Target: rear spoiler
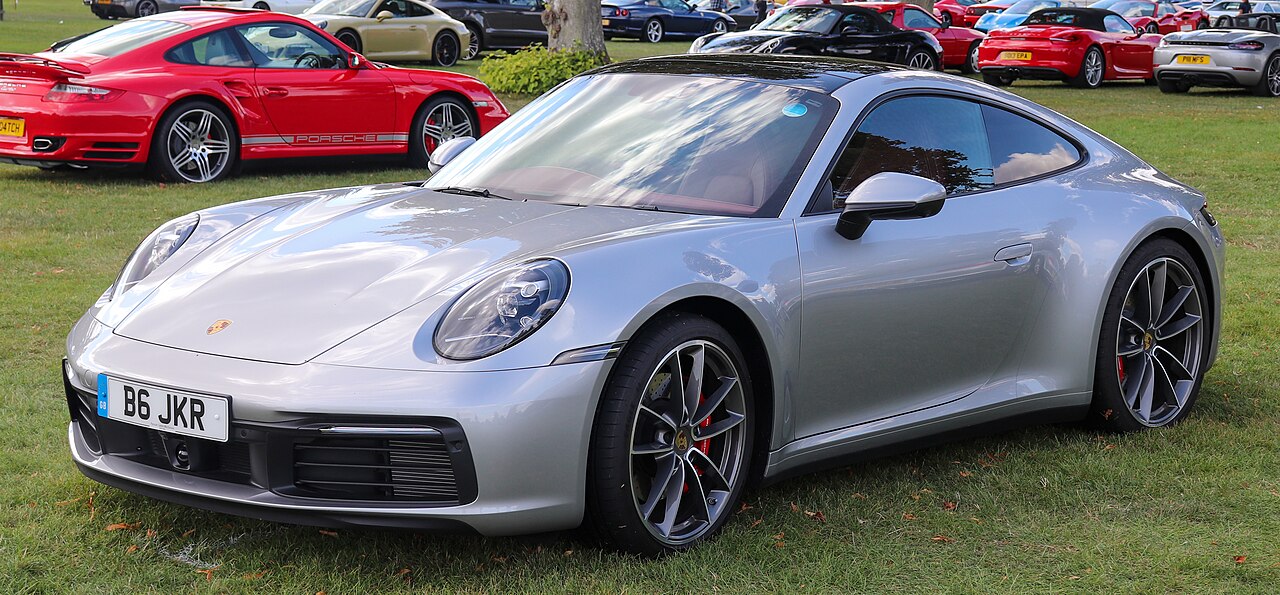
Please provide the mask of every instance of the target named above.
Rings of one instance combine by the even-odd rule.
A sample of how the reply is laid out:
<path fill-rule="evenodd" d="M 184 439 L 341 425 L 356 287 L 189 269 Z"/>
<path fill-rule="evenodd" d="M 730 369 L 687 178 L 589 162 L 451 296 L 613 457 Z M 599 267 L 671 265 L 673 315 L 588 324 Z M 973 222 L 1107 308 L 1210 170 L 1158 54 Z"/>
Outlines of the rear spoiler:
<path fill-rule="evenodd" d="M 31 55 L 10 53 L 0 53 L 0 76 L 6 75 L 60 79 L 76 77 L 81 77 L 90 73 L 91 69 L 86 65 L 71 61 L 60 62 Z"/>

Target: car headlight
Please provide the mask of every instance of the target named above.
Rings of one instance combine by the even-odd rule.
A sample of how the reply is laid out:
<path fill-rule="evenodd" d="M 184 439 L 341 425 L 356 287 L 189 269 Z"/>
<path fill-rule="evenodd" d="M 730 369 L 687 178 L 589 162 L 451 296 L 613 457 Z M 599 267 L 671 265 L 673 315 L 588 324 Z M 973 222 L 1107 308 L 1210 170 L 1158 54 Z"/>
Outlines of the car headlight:
<path fill-rule="evenodd" d="M 170 221 L 162 225 L 154 231 L 140 244 L 127 261 L 113 286 L 110 298 L 118 297 L 147 276 L 172 256 L 189 238 L 199 222 L 199 215 L 191 214 Z"/>
<path fill-rule="evenodd" d="M 328 25 L 328 24 L 327 20 L 322 20 L 314 23 L 316 27 L 322 30 L 326 30 Z"/>
<path fill-rule="evenodd" d="M 776 38 L 765 42 L 754 48 L 753 52 L 758 53 L 773 53 L 782 43 L 782 38 Z"/>
<path fill-rule="evenodd" d="M 446 311 L 435 331 L 433 342 L 438 353 L 452 360 L 474 360 L 498 353 L 527 337 L 547 322 L 565 300 L 569 287 L 569 270 L 559 260 L 541 259 L 521 264 L 491 276 L 467 290 Z"/>
<path fill-rule="evenodd" d="M 694 40 L 690 48 L 687 53 L 696 53 L 704 46 L 711 36 L 712 35 L 704 35 Z"/>

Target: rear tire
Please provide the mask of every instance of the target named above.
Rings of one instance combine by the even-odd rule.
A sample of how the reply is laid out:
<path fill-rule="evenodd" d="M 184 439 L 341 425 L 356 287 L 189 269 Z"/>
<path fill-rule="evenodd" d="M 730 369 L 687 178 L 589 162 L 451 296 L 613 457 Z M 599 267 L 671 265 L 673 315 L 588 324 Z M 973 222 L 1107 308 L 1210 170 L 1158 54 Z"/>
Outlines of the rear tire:
<path fill-rule="evenodd" d="M 654 18 L 646 22 L 643 39 L 651 43 L 657 43 L 662 41 L 665 35 L 665 29 L 662 23 L 659 19 Z"/>
<path fill-rule="evenodd" d="M 1157 24 L 1153 22 L 1147 24 L 1144 29 L 1148 33 L 1155 34 L 1159 34 L 1159 29 Z"/>
<path fill-rule="evenodd" d="M 152 135 L 148 166 L 155 177 L 163 182 L 202 183 L 219 181 L 234 174 L 239 165 L 239 137 L 232 117 L 220 106 L 208 101 L 196 100 L 183 103 L 169 110 L 161 119 Z"/>
<path fill-rule="evenodd" d="M 269 11 L 271 10 L 270 6 L 265 2 L 258 2 L 253 5 L 253 8 L 260 10 Z"/>
<path fill-rule="evenodd" d="M 345 29 L 338 32 L 335 36 L 336 39 L 344 44 L 353 51 L 357 53 L 362 53 L 362 42 L 359 36 L 355 31 L 349 29 Z"/>
<path fill-rule="evenodd" d="M 941 17 L 941 21 L 944 27 L 950 27 L 952 24 L 952 17 L 949 12 L 943 11 Z"/>
<path fill-rule="evenodd" d="M 984 82 L 989 85 L 997 87 L 1011 86 L 1015 79 L 1004 75 L 999 75 L 986 73 L 982 73 L 982 77 Z"/>
<path fill-rule="evenodd" d="M 1208 19 L 1202 19 L 1196 23 L 1196 29 L 1207 29 L 1210 25 Z"/>
<path fill-rule="evenodd" d="M 135 17 L 144 17 L 153 15 L 158 13 L 159 9 L 157 3 L 153 0 L 141 0 L 137 5 L 135 9 Z"/>
<path fill-rule="evenodd" d="M 477 26 L 468 22 L 466 26 L 470 33 L 470 39 L 467 47 L 462 56 L 462 60 L 467 61 L 479 58 L 483 49 L 483 37 Z"/>
<path fill-rule="evenodd" d="M 587 488 L 588 523 L 612 546 L 624 552 L 650 557 L 686 550 L 713 537 L 733 516 L 751 468 L 753 411 L 751 378 L 743 356 L 733 337 L 716 323 L 697 315 L 677 311 L 650 322 L 630 341 L 616 363 L 597 410 L 588 453 Z M 704 431 L 711 436 L 700 441 Z"/>
<path fill-rule="evenodd" d="M 461 45 L 457 35 L 450 31 L 446 30 L 438 34 L 432 46 L 432 62 L 436 65 L 444 67 L 450 67 L 456 64 L 461 53 Z"/>
<path fill-rule="evenodd" d="M 446 95 L 433 97 L 420 107 L 413 120 L 409 135 L 409 160 L 412 167 L 421 168 L 427 167 L 431 153 L 443 142 L 461 136 L 479 137 L 479 125 L 470 108 L 461 100 L 453 96 Z"/>
<path fill-rule="evenodd" d="M 1280 97 L 1280 52 L 1272 54 L 1268 59 L 1262 73 L 1262 77 L 1258 84 L 1251 89 L 1254 95 L 1262 97 Z"/>
<path fill-rule="evenodd" d="M 1088 49 L 1082 60 L 1081 66 L 1076 76 L 1067 80 L 1068 84 L 1080 88 L 1092 89 L 1100 86 L 1105 76 L 1106 63 L 1104 54 L 1096 45 Z"/>
<path fill-rule="evenodd" d="M 1090 421 L 1104 429 L 1123 432 L 1173 425 L 1185 418 L 1193 405 L 1203 380 L 1209 352 L 1212 322 L 1202 274 L 1188 252 L 1179 243 L 1160 237 L 1141 245 L 1123 266 L 1108 299 L 1100 330 Z"/>
<path fill-rule="evenodd" d="M 1218 28 L 1228 28 L 1233 26 L 1233 19 L 1228 16 L 1220 16 L 1217 20 L 1215 26 Z"/>

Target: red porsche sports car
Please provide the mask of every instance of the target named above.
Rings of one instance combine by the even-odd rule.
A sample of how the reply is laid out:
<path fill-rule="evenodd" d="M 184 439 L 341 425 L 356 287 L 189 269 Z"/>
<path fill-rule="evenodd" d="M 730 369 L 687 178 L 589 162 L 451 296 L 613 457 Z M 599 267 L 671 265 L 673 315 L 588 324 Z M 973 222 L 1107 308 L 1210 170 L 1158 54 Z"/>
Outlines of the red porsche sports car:
<path fill-rule="evenodd" d="M 209 182 L 231 175 L 243 159 L 371 154 L 407 154 L 416 165 L 424 165 L 436 144 L 457 136 L 481 136 L 508 116 L 507 110 L 487 87 L 472 77 L 444 72 L 396 68 L 366 60 L 308 21 L 284 14 L 253 10 L 193 8 L 133 20 L 57 44 L 35 55 L 0 54 L 0 161 L 43 168 L 145 165 L 162 181 Z"/>
<path fill-rule="evenodd" d="M 967 7 L 980 3 L 980 0 L 938 0 L 934 5 L 934 9 L 935 17 L 939 19 L 942 23 L 948 26 L 964 26 L 964 19 Z"/>
<path fill-rule="evenodd" d="M 1154 48 L 1160 43 L 1161 35 L 1140 32 L 1121 16 L 1108 10 L 1092 8 L 1051 8 L 1038 11 L 1030 15 L 1022 27 L 991 31 L 979 48 L 978 66 L 986 83 L 998 86 L 1008 85 L 1020 78 L 1063 80 L 1076 87 L 1097 88 L 1104 80 L 1141 79 L 1154 84 L 1153 63 Z"/>
<path fill-rule="evenodd" d="M 1151 1 L 1147 0 L 1102 0 L 1090 5 L 1090 7 L 1110 10 L 1122 16 L 1138 29 L 1151 33 L 1165 34 L 1196 29 L 1204 29 L 1210 26 L 1209 14 L 1199 9 L 1185 9 L 1166 0 Z"/>
<path fill-rule="evenodd" d="M 968 73 L 977 72 L 977 59 L 979 43 L 986 37 L 982 32 L 962 27 L 953 27 L 941 23 L 916 5 L 899 2 L 865 2 L 858 5 L 877 11 L 894 25 L 903 29 L 924 31 L 933 35 L 942 46 L 944 53 L 942 58 L 943 66 L 947 68 L 956 68 Z"/>

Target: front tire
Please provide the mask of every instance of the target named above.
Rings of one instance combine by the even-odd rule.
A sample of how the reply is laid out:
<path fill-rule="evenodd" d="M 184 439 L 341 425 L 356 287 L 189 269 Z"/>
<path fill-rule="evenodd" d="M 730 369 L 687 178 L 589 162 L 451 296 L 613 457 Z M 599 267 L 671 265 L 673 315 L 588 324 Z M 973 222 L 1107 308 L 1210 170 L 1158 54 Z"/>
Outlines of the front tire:
<path fill-rule="evenodd" d="M 479 125 L 468 106 L 454 96 L 436 96 L 423 104 L 415 115 L 409 134 L 409 154 L 410 164 L 414 167 L 422 168 L 427 166 L 430 155 L 441 143 L 461 136 L 479 137 Z"/>
<path fill-rule="evenodd" d="M 159 11 L 157 3 L 153 0 L 141 0 L 137 5 L 135 10 L 137 17 L 144 17 L 153 15 L 158 13 Z"/>
<path fill-rule="evenodd" d="M 752 382 L 741 352 L 733 337 L 719 325 L 701 316 L 674 312 L 653 321 L 631 340 L 616 364 L 597 411 L 590 444 L 587 481 L 589 522 L 611 545 L 624 552 L 652 557 L 688 549 L 714 536 L 733 515 L 750 470 L 753 425 Z"/>
<path fill-rule="evenodd" d="M 1233 26 L 1233 19 L 1228 16 L 1221 16 L 1217 19 L 1215 27 L 1220 28 L 1227 28 Z"/>
<path fill-rule="evenodd" d="M 1264 97 L 1280 97 L 1280 53 L 1275 53 L 1269 57 L 1263 70 L 1262 77 L 1257 85 L 1251 89 L 1254 95 Z"/>
<path fill-rule="evenodd" d="M 349 29 L 344 30 L 340 31 L 335 35 L 336 39 L 344 44 L 356 53 L 362 53 L 362 40 L 356 32 Z"/>
<path fill-rule="evenodd" d="M 938 69 L 936 60 L 930 52 L 920 49 L 915 49 L 908 56 L 906 65 L 911 68 L 923 70 L 936 70 Z"/>
<path fill-rule="evenodd" d="M 710 32 L 716 34 L 722 34 L 728 31 L 729 25 L 723 20 L 716 20 L 713 24 Z"/>
<path fill-rule="evenodd" d="M 657 43 L 661 41 L 665 35 L 665 30 L 661 21 L 655 18 L 646 22 L 644 34 L 644 40 L 653 43 Z"/>
<path fill-rule="evenodd" d="M 1189 413 L 1204 378 L 1210 335 L 1210 312 L 1201 272 L 1188 252 L 1173 240 L 1160 238 L 1140 246 L 1124 265 L 1109 296 L 1101 327 L 1096 365 L 1091 420 L 1107 430 L 1126 432 L 1175 424 Z"/>
<path fill-rule="evenodd" d="M 952 17 L 950 13 L 946 11 L 942 12 L 941 21 L 944 27 L 951 27 L 952 23 Z"/>
<path fill-rule="evenodd" d="M 198 100 L 182 104 L 166 113 L 153 133 L 149 159 L 149 166 L 156 178 L 165 182 L 202 183 L 218 181 L 233 174 L 238 163 L 239 143 L 232 118 L 223 108 L 210 102 Z"/>
<path fill-rule="evenodd" d="M 971 45 L 967 54 L 965 62 L 961 66 L 961 71 L 967 74 L 971 74 L 979 72 L 978 63 L 978 57 L 980 41 L 974 41 Z"/>
<path fill-rule="evenodd" d="M 1067 81 L 1071 85 L 1080 88 L 1094 89 L 1100 86 L 1105 76 L 1105 57 L 1099 47 L 1093 46 L 1088 49 L 1082 61 L 1080 69 L 1076 76 Z"/>
<path fill-rule="evenodd" d="M 432 46 L 432 62 L 436 65 L 444 67 L 450 67 L 456 64 L 459 58 L 461 51 L 461 46 L 458 36 L 451 31 L 446 30 L 438 34 Z"/>

